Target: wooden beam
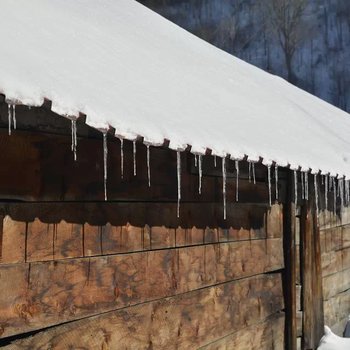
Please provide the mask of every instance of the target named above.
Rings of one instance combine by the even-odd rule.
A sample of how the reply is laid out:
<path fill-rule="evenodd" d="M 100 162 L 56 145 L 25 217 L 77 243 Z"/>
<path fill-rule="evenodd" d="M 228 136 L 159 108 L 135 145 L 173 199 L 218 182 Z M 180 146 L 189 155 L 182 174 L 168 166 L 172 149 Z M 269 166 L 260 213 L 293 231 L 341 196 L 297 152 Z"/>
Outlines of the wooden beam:
<path fill-rule="evenodd" d="M 288 176 L 286 194 L 286 202 L 284 206 L 283 231 L 284 247 L 285 269 L 284 280 L 285 310 L 286 314 L 285 331 L 286 331 L 285 340 L 287 350 L 297 350 L 297 317 L 296 308 L 297 304 L 296 283 L 296 241 L 295 222 L 296 218 L 295 207 L 295 203 L 293 203 L 294 185 L 294 176 L 292 171 L 288 169 Z"/>

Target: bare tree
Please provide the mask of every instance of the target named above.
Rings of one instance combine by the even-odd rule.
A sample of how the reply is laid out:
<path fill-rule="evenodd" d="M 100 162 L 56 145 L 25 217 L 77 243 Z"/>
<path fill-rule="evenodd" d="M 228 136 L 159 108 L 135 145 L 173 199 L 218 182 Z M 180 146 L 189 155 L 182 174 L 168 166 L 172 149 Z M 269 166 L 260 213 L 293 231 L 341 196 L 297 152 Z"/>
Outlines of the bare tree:
<path fill-rule="evenodd" d="M 288 81 L 295 82 L 292 65 L 293 57 L 297 49 L 304 39 L 306 34 L 303 30 L 305 31 L 305 27 L 303 27 L 303 16 L 310 0 L 266 0 L 261 3 L 268 5 L 265 8 L 267 21 L 269 21 L 272 29 L 277 35 L 278 41 L 284 54 Z"/>

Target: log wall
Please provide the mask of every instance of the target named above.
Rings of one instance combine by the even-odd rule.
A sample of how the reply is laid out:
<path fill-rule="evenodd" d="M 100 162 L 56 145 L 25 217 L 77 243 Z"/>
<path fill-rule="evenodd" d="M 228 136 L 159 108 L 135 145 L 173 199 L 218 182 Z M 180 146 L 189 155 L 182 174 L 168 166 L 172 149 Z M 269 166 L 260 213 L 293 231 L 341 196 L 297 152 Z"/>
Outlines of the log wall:
<path fill-rule="evenodd" d="M 350 314 L 350 212 L 349 208 L 343 208 L 341 215 L 336 215 L 332 212 L 323 212 L 321 219 L 321 232 L 322 269 L 324 304 L 325 320 L 325 324 L 329 326 L 336 334 L 342 336 L 347 321 Z"/>
<path fill-rule="evenodd" d="M 228 162 L 227 203 L 227 220 L 223 220 L 221 162 L 215 167 L 211 156 L 203 157 L 202 195 L 198 194 L 198 168 L 194 164 L 194 157 L 187 152 L 182 154 L 182 199 L 179 219 L 177 215 L 176 153 L 165 148 L 151 148 L 151 188 L 147 184 L 146 147 L 137 142 L 137 176 L 133 175 L 132 143 L 124 143 L 124 179 L 120 172 L 120 143 L 118 139 L 108 137 L 108 202 L 103 202 L 103 158 L 101 135 L 78 124 L 78 161 L 74 163 L 70 147 L 70 122 L 60 119 L 57 129 L 45 126 L 42 109 L 30 109 L 18 107 L 16 111 L 18 129 L 10 138 L 4 129 L 0 132 L 1 162 L 7 166 L 0 169 L 0 227 L 0 344 L 6 349 L 233 349 L 283 349 L 285 320 L 282 278 L 284 271 L 283 244 L 283 204 L 269 206 L 266 167 L 256 165 L 257 185 L 248 180 L 248 164 L 241 161 L 239 188 L 239 203 L 235 202 L 236 184 L 233 161 Z M 281 174 L 279 203 L 284 201 L 283 172 Z M 32 131 L 35 122 L 41 133 Z M 7 120 L 1 115 L 0 125 Z M 0 106 L 0 114 L 7 111 Z"/>

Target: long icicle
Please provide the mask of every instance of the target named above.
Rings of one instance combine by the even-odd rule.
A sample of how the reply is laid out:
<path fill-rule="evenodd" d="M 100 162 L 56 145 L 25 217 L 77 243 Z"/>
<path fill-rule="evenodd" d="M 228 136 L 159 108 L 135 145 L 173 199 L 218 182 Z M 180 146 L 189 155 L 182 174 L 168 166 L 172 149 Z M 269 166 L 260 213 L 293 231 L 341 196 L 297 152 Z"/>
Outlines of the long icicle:
<path fill-rule="evenodd" d="M 318 217 L 319 210 L 318 197 L 318 188 L 317 173 L 315 173 L 314 176 L 314 188 L 315 196 L 316 212 L 316 217 Z"/>
<path fill-rule="evenodd" d="M 134 140 L 133 143 L 133 173 L 135 177 L 137 173 L 136 164 L 136 140 Z"/>
<path fill-rule="evenodd" d="M 74 161 L 78 160 L 77 159 L 77 132 L 76 123 L 76 119 L 72 119 L 71 122 L 71 149 L 73 153 Z"/>
<path fill-rule="evenodd" d="M 253 180 L 254 184 L 256 184 L 255 168 L 255 163 L 253 162 L 252 161 L 252 166 Z"/>
<path fill-rule="evenodd" d="M 306 172 L 304 173 L 305 179 L 305 196 L 304 196 L 307 201 L 309 198 L 309 187 L 308 176 L 308 172 Z"/>
<path fill-rule="evenodd" d="M 238 202 L 239 198 L 239 161 L 237 160 L 235 160 L 235 164 L 236 176 L 236 202 Z"/>
<path fill-rule="evenodd" d="M 216 169 L 217 165 L 217 158 L 215 154 L 214 156 L 214 166 Z"/>
<path fill-rule="evenodd" d="M 13 125 L 15 131 L 17 126 L 16 117 L 16 106 L 14 103 L 12 106 L 13 113 L 12 118 L 13 116 Z"/>
<path fill-rule="evenodd" d="M 177 216 L 179 219 L 180 215 L 180 209 L 181 191 L 181 155 L 180 151 L 177 151 Z"/>
<path fill-rule="evenodd" d="M 198 187 L 199 194 L 201 194 L 202 184 L 202 155 L 200 155 L 202 154 L 198 155 L 198 159 L 199 175 L 199 189 Z"/>
<path fill-rule="evenodd" d="M 279 165 L 275 164 L 275 190 L 276 202 L 278 202 L 279 195 L 278 186 L 278 166 Z"/>
<path fill-rule="evenodd" d="M 11 106 L 9 102 L 8 105 L 8 134 L 11 135 L 11 125 L 12 119 Z"/>
<path fill-rule="evenodd" d="M 121 177 L 123 180 L 124 174 L 124 139 L 122 138 L 120 138 L 120 160 L 121 164 L 120 162 L 121 172 Z"/>
<path fill-rule="evenodd" d="M 272 205 L 271 186 L 271 166 L 269 165 L 267 166 L 268 174 L 268 182 L 269 198 L 269 203 L 270 207 Z"/>
<path fill-rule="evenodd" d="M 251 162 L 248 162 L 248 175 L 249 183 L 251 183 Z"/>
<path fill-rule="evenodd" d="M 350 195 L 350 185 L 349 187 L 350 183 L 349 180 L 345 180 L 345 184 L 346 198 L 346 204 L 349 205 Z"/>
<path fill-rule="evenodd" d="M 298 185 L 297 174 L 297 170 L 294 170 L 294 197 L 295 207 L 297 208 L 298 192 Z"/>
<path fill-rule="evenodd" d="M 194 154 L 194 159 L 195 167 L 199 166 L 198 165 L 198 161 L 197 156 L 198 155 Z"/>
<path fill-rule="evenodd" d="M 305 193 L 304 174 L 301 170 L 300 172 L 301 184 L 301 197 L 303 201 L 305 198 Z"/>
<path fill-rule="evenodd" d="M 223 215 L 225 221 L 226 219 L 226 159 L 224 156 L 222 159 L 222 167 L 223 185 Z"/>
<path fill-rule="evenodd" d="M 108 154 L 107 141 L 107 132 L 103 132 L 103 150 L 104 168 L 104 198 L 106 202 L 107 200 L 107 158 Z"/>
<path fill-rule="evenodd" d="M 332 177 L 333 194 L 333 199 L 334 205 L 333 210 L 334 216 L 336 213 L 336 195 L 337 197 L 336 192 L 336 186 L 335 177 Z"/>
<path fill-rule="evenodd" d="M 148 144 L 146 145 L 147 151 L 147 166 L 148 182 L 148 186 L 151 187 L 151 181 L 150 164 L 150 145 Z"/>
<path fill-rule="evenodd" d="M 326 174 L 325 177 L 325 182 L 324 186 L 325 188 L 324 187 L 325 197 L 325 211 L 329 210 L 328 209 L 328 174 Z"/>

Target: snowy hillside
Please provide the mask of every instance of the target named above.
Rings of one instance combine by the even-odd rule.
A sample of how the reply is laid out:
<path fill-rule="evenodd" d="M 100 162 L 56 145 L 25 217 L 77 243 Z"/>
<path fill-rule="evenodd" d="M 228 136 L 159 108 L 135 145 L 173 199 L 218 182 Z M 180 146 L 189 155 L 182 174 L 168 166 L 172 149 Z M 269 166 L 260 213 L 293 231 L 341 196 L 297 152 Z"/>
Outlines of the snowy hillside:
<path fill-rule="evenodd" d="M 179 25 L 221 48 L 265 70 L 283 77 L 287 77 L 287 72 L 282 51 L 275 33 L 268 21 L 265 6 L 268 0 L 261 1 L 252 0 L 140 0 L 145 4 Z M 350 0 L 307 0 L 308 5 L 303 14 L 303 19 L 300 25 L 301 39 L 293 58 L 292 67 L 295 78 L 294 83 L 298 86 L 349 112 L 350 110 L 350 67 L 348 63 L 350 59 Z"/>

